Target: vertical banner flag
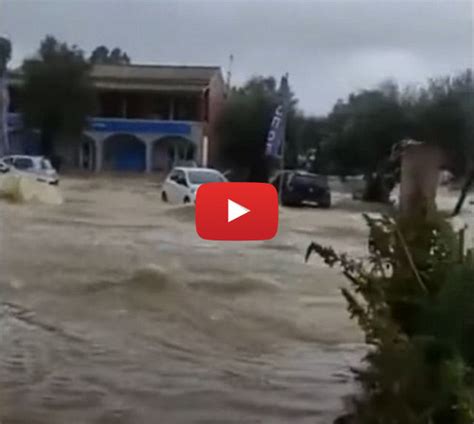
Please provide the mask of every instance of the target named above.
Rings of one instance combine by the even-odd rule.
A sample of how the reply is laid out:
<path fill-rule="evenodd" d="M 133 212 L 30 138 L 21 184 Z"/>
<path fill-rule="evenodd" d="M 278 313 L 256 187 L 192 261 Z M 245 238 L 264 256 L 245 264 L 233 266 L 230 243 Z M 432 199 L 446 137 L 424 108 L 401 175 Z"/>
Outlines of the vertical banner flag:
<path fill-rule="evenodd" d="M 267 137 L 266 148 L 266 155 L 273 157 L 282 157 L 282 147 L 285 141 L 286 126 L 287 114 L 289 106 L 289 96 L 288 73 L 281 77 L 279 92 L 280 99 L 279 104 L 276 108 L 272 119 Z"/>
<path fill-rule="evenodd" d="M 8 127 L 8 120 L 9 98 L 8 93 L 7 74 L 6 70 L 0 77 L 0 132 L 0 144 L 1 142 L 0 151 L 3 156 L 9 152 Z"/>

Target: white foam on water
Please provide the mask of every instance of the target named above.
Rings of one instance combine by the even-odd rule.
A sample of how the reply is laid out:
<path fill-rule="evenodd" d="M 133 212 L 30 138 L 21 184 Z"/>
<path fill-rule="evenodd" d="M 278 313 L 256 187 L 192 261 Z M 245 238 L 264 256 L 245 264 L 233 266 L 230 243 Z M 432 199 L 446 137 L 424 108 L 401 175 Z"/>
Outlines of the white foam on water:
<path fill-rule="evenodd" d="M 19 203 L 38 203 L 54 205 L 59 205 L 63 203 L 63 199 L 58 187 L 42 182 L 37 181 L 35 178 L 23 175 L 5 174 L 0 176 L 0 196 Z"/>

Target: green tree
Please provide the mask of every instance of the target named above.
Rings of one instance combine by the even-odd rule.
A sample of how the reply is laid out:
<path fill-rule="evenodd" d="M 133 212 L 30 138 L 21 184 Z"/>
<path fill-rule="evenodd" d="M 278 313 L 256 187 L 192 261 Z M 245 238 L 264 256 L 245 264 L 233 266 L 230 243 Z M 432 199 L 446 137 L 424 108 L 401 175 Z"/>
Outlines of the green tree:
<path fill-rule="evenodd" d="M 473 148 L 472 118 L 474 118 L 474 111 L 473 102 L 474 88 L 472 76 L 472 70 L 468 70 L 454 77 L 446 77 L 428 80 L 428 85 L 402 98 L 402 106 L 407 113 L 408 121 L 408 131 L 412 137 L 441 147 L 448 153 L 454 168 L 466 168 L 465 159 L 474 153 Z"/>
<path fill-rule="evenodd" d="M 387 191 L 377 189 L 384 180 L 382 176 L 394 165 L 390 161 L 391 148 L 404 138 L 411 138 L 438 146 L 442 148 L 453 171 L 458 174 L 466 169 L 473 169 L 474 157 L 474 109 L 473 105 L 474 97 L 472 71 L 469 70 L 454 77 L 447 77 L 429 80 L 426 86 L 419 88 L 406 87 L 401 93 L 393 82 L 386 82 L 376 89 L 350 94 L 346 101 L 338 101 L 327 118 L 327 133 L 323 143 L 325 155 L 332 161 L 340 174 L 363 173 L 366 177 L 368 189 L 366 193 L 368 200 L 382 200 Z"/>
<path fill-rule="evenodd" d="M 2 37 L 0 37 L 0 74 L 2 74 L 6 71 L 8 62 L 11 59 L 12 49 L 11 43 L 9 39 Z"/>
<path fill-rule="evenodd" d="M 441 147 L 445 157 L 444 166 L 449 167 L 455 176 L 466 175 L 466 179 L 453 214 L 458 214 L 474 178 L 474 86 L 472 74 L 473 70 L 469 69 L 453 77 L 444 77 L 429 80 L 427 85 L 419 89 L 407 89 L 402 98 L 402 105 L 407 115 L 407 131 L 410 137 Z"/>
<path fill-rule="evenodd" d="M 353 173 L 363 173 L 366 181 L 366 189 L 363 198 L 367 200 L 387 201 L 393 182 L 386 179 L 387 168 L 391 150 L 394 144 L 399 142 L 404 136 L 406 127 L 404 111 L 399 101 L 399 94 L 397 86 L 390 81 L 373 90 L 366 90 L 351 94 L 346 101 L 339 100 L 327 118 L 327 135 L 324 145 L 324 156 L 332 160 L 335 169 L 342 176 Z"/>
<path fill-rule="evenodd" d="M 279 100 L 277 81 L 272 77 L 258 77 L 252 78 L 240 88 L 234 88 L 220 117 L 217 128 L 223 147 L 221 152 L 222 160 L 226 165 L 240 170 L 247 171 L 247 179 L 255 181 L 267 181 L 270 164 L 265 157 L 265 145 L 270 123 Z M 285 146 L 285 166 L 295 166 L 297 152 L 295 123 L 297 119 L 296 100 L 291 92 L 287 124 L 287 142 Z"/>
<path fill-rule="evenodd" d="M 89 58 L 90 63 L 95 64 L 112 64 L 119 65 L 130 64 L 130 58 L 127 53 L 122 51 L 120 48 L 116 47 L 110 51 L 106 46 L 102 45 L 95 48 L 91 54 Z"/>
<path fill-rule="evenodd" d="M 321 144 L 325 137 L 327 129 L 326 121 L 325 117 L 309 116 L 302 115 L 297 123 L 298 133 L 297 132 L 298 146 L 298 150 L 301 152 L 305 152 L 310 149 L 319 149 Z"/>
<path fill-rule="evenodd" d="M 385 216 L 377 217 L 364 216 L 369 227 L 369 252 L 364 259 L 351 257 L 344 253 L 337 253 L 332 248 L 313 243 L 308 247 L 307 256 L 316 253 L 330 266 L 339 267 L 349 283 L 340 290 L 347 303 L 351 318 L 355 319 L 364 333 L 368 348 L 363 368 L 355 371 L 361 389 L 354 398 L 349 413 L 335 422 L 370 424 L 466 424 L 474 422 L 474 406 L 472 370 L 474 363 L 474 350 L 470 341 L 474 333 L 472 283 L 474 272 L 472 261 L 460 251 L 457 238 L 447 222 L 435 215 L 427 217 L 412 216 L 406 219 Z"/>
<path fill-rule="evenodd" d="M 425 137 L 425 139 L 442 147 L 447 155 L 446 163 L 456 176 L 466 176 L 458 201 L 453 213 L 459 213 L 465 198 L 474 180 L 474 83 L 472 69 L 468 70 L 454 77 L 448 77 L 431 80 L 427 88 L 420 92 L 416 101 L 409 103 L 410 110 L 416 124 L 414 126 L 420 137 Z"/>
<path fill-rule="evenodd" d="M 399 142 L 404 133 L 404 117 L 403 110 L 398 101 L 398 91 L 395 85 L 387 89 L 367 90 L 357 93 L 351 94 L 346 102 L 338 102 L 328 117 L 328 124 L 331 141 L 337 145 L 335 151 L 350 157 L 346 158 L 346 166 L 353 168 L 344 170 L 350 172 L 355 170 L 360 171 L 367 175 L 377 172 L 379 166 L 390 154 L 393 144 Z M 338 156 L 337 160 L 344 159 Z"/>
<path fill-rule="evenodd" d="M 54 157 L 54 145 L 65 136 L 75 136 L 80 135 L 86 124 L 88 115 L 92 114 L 95 108 L 95 93 L 89 75 L 89 64 L 85 59 L 82 51 L 76 46 L 70 46 L 65 43 L 61 43 L 51 36 L 47 36 L 41 43 L 38 52 L 35 57 L 27 59 L 23 62 L 24 84 L 21 101 L 21 105 L 24 121 L 28 127 L 40 129 L 43 154 Z"/>

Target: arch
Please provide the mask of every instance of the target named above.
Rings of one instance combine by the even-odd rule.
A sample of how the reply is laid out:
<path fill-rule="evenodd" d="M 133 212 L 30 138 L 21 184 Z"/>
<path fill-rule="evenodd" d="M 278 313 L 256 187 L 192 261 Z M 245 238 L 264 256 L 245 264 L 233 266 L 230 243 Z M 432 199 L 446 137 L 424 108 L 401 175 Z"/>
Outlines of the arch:
<path fill-rule="evenodd" d="M 145 172 L 146 167 L 146 145 L 141 139 L 134 135 L 130 134 L 114 134 L 103 140 L 103 169 L 111 171 Z"/>
<path fill-rule="evenodd" d="M 83 170 L 92 171 L 96 170 L 97 156 L 97 150 L 96 141 L 90 136 L 84 133 L 79 140 L 78 153 L 78 167 Z"/>
<path fill-rule="evenodd" d="M 178 136 L 164 136 L 154 141 L 152 145 L 152 154 L 151 165 L 153 171 L 168 171 L 176 164 L 183 161 L 195 161 L 196 149 L 194 142 L 186 138 Z"/>

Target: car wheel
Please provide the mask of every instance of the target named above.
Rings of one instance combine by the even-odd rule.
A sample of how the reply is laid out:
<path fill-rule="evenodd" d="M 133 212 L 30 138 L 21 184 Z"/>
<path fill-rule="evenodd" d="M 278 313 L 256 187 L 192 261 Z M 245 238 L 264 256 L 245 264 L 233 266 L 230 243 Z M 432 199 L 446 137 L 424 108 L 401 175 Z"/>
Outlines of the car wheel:
<path fill-rule="evenodd" d="M 166 192 L 163 191 L 161 195 L 161 198 L 163 202 L 168 202 L 168 198 Z"/>
<path fill-rule="evenodd" d="M 190 203 L 190 199 L 187 195 L 185 198 L 184 196 L 183 203 L 186 204 Z"/>

